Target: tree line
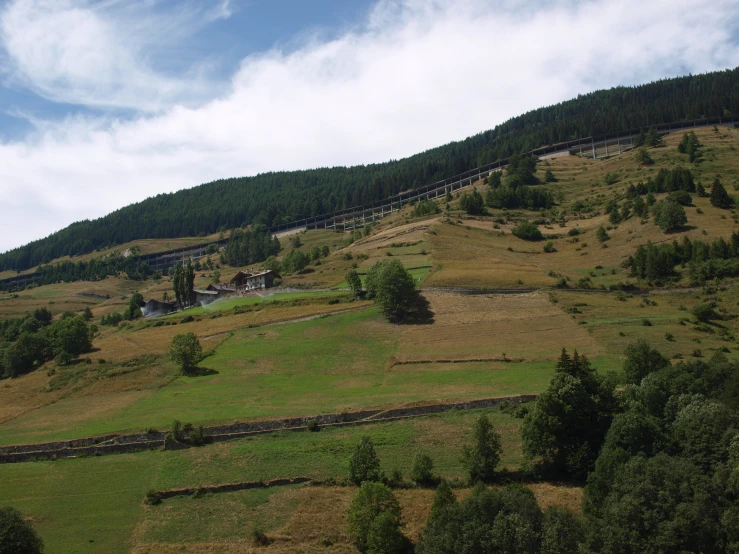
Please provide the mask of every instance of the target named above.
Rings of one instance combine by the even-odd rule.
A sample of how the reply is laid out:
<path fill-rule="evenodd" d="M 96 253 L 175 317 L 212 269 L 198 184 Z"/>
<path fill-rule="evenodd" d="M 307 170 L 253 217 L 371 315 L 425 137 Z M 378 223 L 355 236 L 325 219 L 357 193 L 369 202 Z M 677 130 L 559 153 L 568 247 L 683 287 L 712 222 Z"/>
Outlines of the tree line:
<path fill-rule="evenodd" d="M 663 80 L 635 87 L 618 87 L 586 94 L 565 102 L 531 111 L 462 141 L 453 142 L 401 160 L 351 167 L 320 168 L 306 171 L 272 172 L 250 177 L 223 179 L 170 194 L 162 194 L 120 209 L 102 218 L 77 222 L 56 233 L 0 255 L 0 270 L 24 270 L 66 255 L 78 255 L 139 239 L 197 236 L 255 223 L 271 226 L 374 201 L 446 178 L 490 162 L 545 145 L 588 136 L 679 120 L 739 113 L 739 73 L 738 69 Z"/>
<path fill-rule="evenodd" d="M 52 322 L 52 314 L 45 308 L 40 308 L 24 317 L 0 321 L 0 379 L 17 377 L 33 370 L 49 360 L 55 360 L 58 365 L 67 365 L 80 355 L 90 351 L 96 327 L 88 322 L 93 318 L 89 308 L 81 315 L 77 315 L 72 312 L 64 312 L 56 322 Z"/>

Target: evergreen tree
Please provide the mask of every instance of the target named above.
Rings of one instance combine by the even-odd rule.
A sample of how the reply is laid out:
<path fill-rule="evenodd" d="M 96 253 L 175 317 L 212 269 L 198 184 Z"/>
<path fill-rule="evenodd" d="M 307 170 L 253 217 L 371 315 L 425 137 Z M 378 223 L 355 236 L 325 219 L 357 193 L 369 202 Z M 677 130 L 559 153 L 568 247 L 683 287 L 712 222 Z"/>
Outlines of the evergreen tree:
<path fill-rule="evenodd" d="M 734 205 L 734 201 L 728 194 L 718 177 L 716 177 L 713 182 L 710 194 L 710 201 L 712 205 L 719 208 L 728 209 L 732 208 Z"/>
<path fill-rule="evenodd" d="M 500 435 L 496 432 L 487 416 L 481 415 L 475 422 L 473 430 L 473 446 L 464 446 L 463 455 L 463 462 L 466 467 L 469 476 L 470 482 L 474 483 L 478 481 L 490 482 L 494 479 L 496 467 L 499 463 L 502 450 Z"/>

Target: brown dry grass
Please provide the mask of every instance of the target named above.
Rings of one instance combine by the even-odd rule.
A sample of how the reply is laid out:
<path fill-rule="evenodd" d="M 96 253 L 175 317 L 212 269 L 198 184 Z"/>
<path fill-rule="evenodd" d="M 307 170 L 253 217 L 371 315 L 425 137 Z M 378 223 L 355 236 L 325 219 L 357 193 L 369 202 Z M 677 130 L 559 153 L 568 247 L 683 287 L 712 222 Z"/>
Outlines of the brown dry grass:
<path fill-rule="evenodd" d="M 433 360 L 465 360 L 500 356 L 504 351 L 508 357 L 521 357 L 528 361 L 551 360 L 559 351 L 564 343 L 591 356 L 599 354 L 601 349 L 594 339 L 580 326 L 549 301 L 543 293 L 478 296 L 465 296 L 437 293 L 426 293 L 426 297 L 434 314 L 434 323 L 430 325 L 411 325 L 400 327 L 398 361 Z M 454 364 L 444 364 L 441 369 L 454 369 Z"/>
<path fill-rule="evenodd" d="M 250 553 L 260 552 L 283 554 L 299 552 L 310 553 L 325 552 L 355 554 L 356 550 L 347 531 L 346 513 L 356 492 L 355 488 L 323 487 L 307 487 L 293 490 L 277 492 L 274 496 L 285 496 L 297 501 L 297 507 L 292 510 L 286 523 L 275 528 L 266 530 L 267 535 L 273 542 L 267 547 L 254 547 L 246 537 L 248 529 L 244 529 L 242 538 L 220 542 L 176 543 L 146 543 L 146 528 L 156 524 L 156 519 L 168 517 L 161 508 L 147 510 L 146 516 L 135 532 L 135 545 L 132 551 L 136 554 L 145 554 L 177 552 L 194 553 L 198 552 Z M 434 490 L 395 490 L 403 512 L 404 534 L 415 542 L 425 526 L 434 496 Z M 553 505 L 565 507 L 579 512 L 582 495 L 581 488 L 542 483 L 529 485 L 543 509 Z M 471 488 L 454 491 L 460 500 L 470 495 Z M 271 502 L 264 506 L 264 510 L 277 509 L 283 502 Z M 238 514 L 234 514 L 234 519 L 239 520 Z M 234 502 L 234 509 L 240 506 Z M 248 493 L 230 493 L 237 495 Z"/>

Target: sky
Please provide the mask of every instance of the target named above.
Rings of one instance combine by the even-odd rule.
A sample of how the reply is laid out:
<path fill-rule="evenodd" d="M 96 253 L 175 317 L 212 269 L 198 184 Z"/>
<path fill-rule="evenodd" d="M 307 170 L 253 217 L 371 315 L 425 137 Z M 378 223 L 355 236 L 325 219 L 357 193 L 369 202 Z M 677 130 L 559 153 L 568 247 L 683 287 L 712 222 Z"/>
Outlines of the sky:
<path fill-rule="evenodd" d="M 262 172 L 372 163 L 400 158 L 483 131 L 521 113 L 599 89 L 739 66 L 739 2 L 732 0 L 276 0 L 0 0 L 0 252 L 48 235 L 78 220 L 98 218 L 125 205 L 220 178 L 258 174 Z"/>

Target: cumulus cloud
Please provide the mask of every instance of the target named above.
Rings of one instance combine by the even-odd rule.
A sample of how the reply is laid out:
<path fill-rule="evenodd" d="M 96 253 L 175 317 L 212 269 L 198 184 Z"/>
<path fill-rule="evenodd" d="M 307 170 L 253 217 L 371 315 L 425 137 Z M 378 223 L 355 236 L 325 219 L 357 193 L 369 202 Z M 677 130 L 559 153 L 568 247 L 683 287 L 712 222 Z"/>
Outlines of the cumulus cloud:
<path fill-rule="evenodd" d="M 6 207 L 0 238 L 0 250 L 24 243 L 79 219 L 97 217 L 119 207 L 157 193 L 177 190 L 214 179 L 270 171 L 377 162 L 404 156 L 485 130 L 515 115 L 596 89 L 731 67 L 739 60 L 738 14 L 733 0 L 586 1 L 573 3 L 562 0 L 493 3 L 483 0 L 380 0 L 362 23 L 332 41 L 309 39 L 291 51 L 276 49 L 247 56 L 233 73 L 223 92 L 198 101 L 159 94 L 155 113 L 148 113 L 146 99 L 155 94 L 146 82 L 188 81 L 188 76 L 165 77 L 141 61 L 139 55 L 114 52 L 120 45 L 125 53 L 128 42 L 104 10 L 94 12 L 100 24 L 116 32 L 105 38 L 100 60 L 89 62 L 91 67 L 103 67 L 113 58 L 127 86 L 110 86 L 115 80 L 106 71 L 87 73 L 81 66 L 64 73 L 16 53 L 3 33 L 3 41 L 20 73 L 52 95 L 67 90 L 108 88 L 113 98 L 125 97 L 139 111 L 126 119 L 101 112 L 97 117 L 69 116 L 60 121 L 35 121 L 35 131 L 21 139 L 0 144 L 0 187 Z M 4 12 L 0 22 L 21 5 L 41 3 L 18 0 Z M 228 4 L 221 4 L 222 14 L 227 18 Z M 81 93 L 76 101 L 86 103 Z"/>

